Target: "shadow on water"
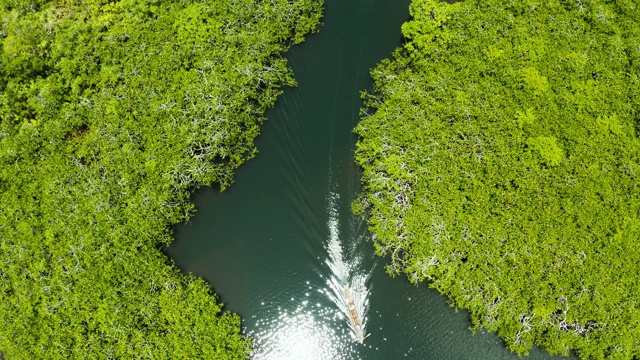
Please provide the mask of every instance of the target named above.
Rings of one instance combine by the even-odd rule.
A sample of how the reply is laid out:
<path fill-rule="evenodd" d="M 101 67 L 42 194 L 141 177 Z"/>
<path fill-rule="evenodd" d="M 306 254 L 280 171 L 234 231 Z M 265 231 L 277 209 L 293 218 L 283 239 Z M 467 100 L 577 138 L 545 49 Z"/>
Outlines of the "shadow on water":
<path fill-rule="evenodd" d="M 223 193 L 213 188 L 200 189 L 192 196 L 198 212 L 188 223 L 174 227 L 176 240 L 166 251 L 183 271 L 201 276 L 209 282 L 225 304 L 225 309 L 242 315 L 244 331 L 254 340 L 254 359 L 300 360 L 381 359 L 494 360 L 519 358 L 507 350 L 497 335 L 480 332 L 474 335 L 469 330 L 468 313 L 450 308 L 445 298 L 425 285 L 413 286 L 403 278 L 390 278 L 383 270 L 384 259 L 375 258 L 365 222 L 351 214 L 350 205 L 359 190 L 360 171 L 352 161 L 356 138 L 352 131 L 359 119 L 360 91 L 371 88 L 369 70 L 398 47 L 401 23 L 407 20 L 409 0 L 326 0 L 324 24 L 320 33 L 308 37 L 305 43 L 292 49 L 286 56 L 298 82 L 298 88 L 287 88 L 270 111 L 256 143 L 260 153 L 237 171 L 235 183 Z M 351 298 L 364 334 L 372 334 L 361 345 L 354 341 L 357 336 L 349 306 Z M 547 359 L 552 357 L 539 351 L 532 351 L 532 359 Z"/>

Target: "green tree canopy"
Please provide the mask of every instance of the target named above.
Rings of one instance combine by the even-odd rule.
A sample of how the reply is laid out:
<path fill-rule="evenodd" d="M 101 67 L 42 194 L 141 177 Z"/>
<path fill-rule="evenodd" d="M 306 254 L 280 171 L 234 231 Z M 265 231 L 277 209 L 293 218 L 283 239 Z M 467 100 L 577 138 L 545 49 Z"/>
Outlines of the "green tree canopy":
<path fill-rule="evenodd" d="M 234 170 L 257 151 L 253 143 L 266 108 L 272 106 L 282 86 L 295 84 L 282 53 L 319 25 L 321 2 L 310 0 L 223 0 L 211 2 L 184 0 L 61 1 L 5 0 L 0 3 L 0 271 L 0 348 L 11 359 L 79 358 L 238 359 L 248 357 L 249 341 L 240 334 L 240 319 L 235 315 L 223 312 L 209 286 L 201 279 L 181 274 L 158 247 L 171 241 L 170 225 L 185 220 L 193 208 L 187 201 L 190 191 L 199 186 L 219 183 L 223 188 L 232 182 Z"/>
<path fill-rule="evenodd" d="M 363 194 L 353 208 L 367 216 L 379 255 L 391 255 L 390 273 L 404 272 L 413 283 L 428 279 L 429 284 L 450 297 L 455 305 L 469 310 L 475 327 L 497 332 L 511 349 L 524 354 L 534 343 L 554 353 L 566 354 L 573 348 L 583 359 L 629 359 L 640 356 L 640 140 L 640 7 L 632 0 L 552 1 L 467 0 L 452 4 L 431 0 L 414 0 L 411 6 L 412 19 L 403 26 L 406 44 L 374 70 L 375 92 L 365 95 L 368 106 L 356 131 L 361 136 L 356 157 L 363 170 Z"/>

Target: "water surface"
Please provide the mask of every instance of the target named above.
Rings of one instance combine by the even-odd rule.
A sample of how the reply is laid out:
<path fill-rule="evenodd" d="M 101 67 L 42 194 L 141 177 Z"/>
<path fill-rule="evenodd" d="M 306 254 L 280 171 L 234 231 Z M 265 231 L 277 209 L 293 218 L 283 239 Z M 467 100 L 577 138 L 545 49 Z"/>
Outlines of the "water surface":
<path fill-rule="evenodd" d="M 175 227 L 176 242 L 167 250 L 182 270 L 201 276 L 210 282 L 225 304 L 225 309 L 242 315 L 244 331 L 252 337 L 255 347 L 254 359 L 384 359 L 456 359 L 517 359 L 495 335 L 481 332 L 474 335 L 469 330 L 468 313 L 450 308 L 445 298 L 424 284 L 416 288 L 401 277 L 393 279 L 384 273 L 385 259 L 374 259 L 370 236 L 363 221 L 351 215 L 350 204 L 359 190 L 359 171 L 352 161 L 356 139 L 352 132 L 359 118 L 360 91 L 371 87 L 369 72 L 380 60 L 389 56 L 401 41 L 400 25 L 409 18 L 407 0 L 326 0 L 324 24 L 319 34 L 309 36 L 304 44 L 294 47 L 287 55 L 299 86 L 285 91 L 271 111 L 256 143 L 261 153 L 238 170 L 235 183 L 223 193 L 209 187 L 194 194 L 197 214 L 189 223 Z M 345 304 L 344 287 L 354 290 L 358 310 L 369 336 L 362 346 L 353 341 L 353 329 Z M 531 358 L 546 359 L 552 357 L 535 350 Z"/>

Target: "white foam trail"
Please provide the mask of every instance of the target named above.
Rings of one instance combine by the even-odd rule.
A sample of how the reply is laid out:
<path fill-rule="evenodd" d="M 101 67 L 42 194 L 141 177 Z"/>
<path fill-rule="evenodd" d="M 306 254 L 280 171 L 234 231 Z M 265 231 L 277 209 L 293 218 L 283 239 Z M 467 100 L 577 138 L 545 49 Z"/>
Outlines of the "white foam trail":
<path fill-rule="evenodd" d="M 346 291 L 348 288 L 355 305 L 355 310 L 360 321 L 360 329 L 363 337 L 367 336 L 366 330 L 367 314 L 369 302 L 369 290 L 367 286 L 371 273 L 363 268 L 362 259 L 358 254 L 347 254 L 350 256 L 345 257 L 344 249 L 340 238 L 339 215 L 338 211 L 339 195 L 331 191 L 328 206 L 328 214 L 329 216 L 327 224 L 329 232 L 329 238 L 326 247 L 329 256 L 325 262 L 331 271 L 331 276 L 327 281 L 330 291 L 326 293 L 332 301 L 337 305 L 341 313 L 346 319 L 351 331 L 352 338 L 358 341 L 356 327 L 350 314 Z M 359 238 L 352 241 L 360 241 Z M 355 245 L 351 248 L 357 248 Z"/>

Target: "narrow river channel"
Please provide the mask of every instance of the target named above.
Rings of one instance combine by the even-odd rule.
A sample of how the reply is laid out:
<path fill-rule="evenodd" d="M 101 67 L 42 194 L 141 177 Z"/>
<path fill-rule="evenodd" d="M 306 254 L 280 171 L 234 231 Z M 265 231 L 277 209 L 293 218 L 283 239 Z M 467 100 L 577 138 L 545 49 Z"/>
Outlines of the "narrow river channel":
<path fill-rule="evenodd" d="M 260 153 L 237 171 L 235 183 L 224 193 L 210 187 L 196 192 L 193 197 L 198 211 L 189 223 L 175 227 L 176 240 L 167 251 L 181 269 L 201 276 L 211 283 L 229 311 L 237 312 L 242 318 L 245 331 L 254 341 L 254 359 L 294 360 L 383 359 L 456 359 L 518 359 L 497 336 L 482 331 L 472 335 L 467 313 L 450 308 L 446 299 L 425 284 L 415 287 L 402 277 L 390 278 L 384 271 L 385 259 L 375 258 L 365 223 L 351 214 L 350 205 L 359 190 L 359 171 L 352 161 L 356 138 L 352 132 L 359 118 L 360 91 L 371 88 L 369 70 L 401 44 L 400 25 L 408 19 L 408 0 L 326 0 L 324 23 L 319 34 L 309 36 L 304 44 L 292 48 L 287 56 L 300 86 L 286 89 L 274 108 L 267 113 L 268 120 L 256 142 Z M 368 337 L 362 345 L 355 342 L 345 297 L 346 287 L 352 292 Z M 557 359 L 534 348 L 531 359 Z"/>

